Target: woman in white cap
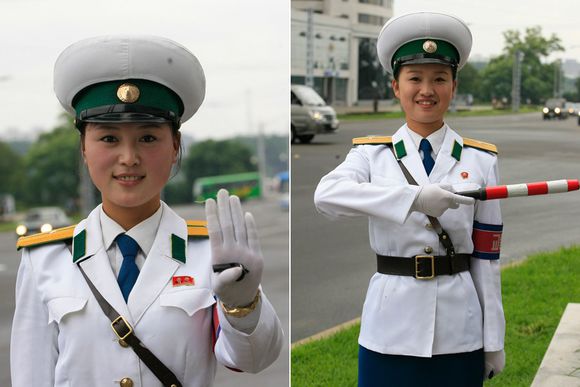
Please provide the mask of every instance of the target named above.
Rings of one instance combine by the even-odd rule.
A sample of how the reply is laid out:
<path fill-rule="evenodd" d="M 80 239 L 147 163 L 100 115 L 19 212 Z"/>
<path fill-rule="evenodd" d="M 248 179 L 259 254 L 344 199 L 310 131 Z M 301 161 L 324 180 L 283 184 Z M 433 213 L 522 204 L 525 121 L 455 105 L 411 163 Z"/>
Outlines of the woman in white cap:
<path fill-rule="evenodd" d="M 180 156 L 180 125 L 197 111 L 205 96 L 205 77 L 198 59 L 182 46 L 168 39 L 149 36 L 106 36 L 79 41 L 63 51 L 55 65 L 55 91 L 62 105 L 73 115 L 81 137 L 82 155 L 94 183 L 101 193 L 102 203 L 77 225 L 42 235 L 21 238 L 17 246 L 23 249 L 16 290 L 16 304 L 11 343 L 12 386 L 205 386 L 213 385 L 217 362 L 233 369 L 257 373 L 277 359 L 283 339 L 280 323 L 272 306 L 260 288 L 263 260 L 252 214 L 243 213 L 238 198 L 221 190 L 216 200 L 206 202 L 207 223 L 185 221 L 160 200 L 160 194 Z"/>
<path fill-rule="evenodd" d="M 331 218 L 346 216 L 367 216 L 369 220 L 370 243 L 377 256 L 377 272 L 371 279 L 363 309 L 359 342 L 359 386 L 454 386 L 461 387 L 482 386 L 483 380 L 498 374 L 504 366 L 504 340 L 505 324 L 501 298 L 499 256 L 502 222 L 498 201 L 478 202 L 454 193 L 498 183 L 497 148 L 493 145 L 461 137 L 443 121 L 457 85 L 457 71 L 466 63 L 472 44 L 471 34 L 466 24 L 456 17 L 438 13 L 421 12 L 396 17 L 386 23 L 377 40 L 378 56 L 384 68 L 393 75 L 392 88 L 405 113 L 406 123 L 391 136 L 358 138 L 353 141 L 355 145 L 342 164 L 321 179 L 315 193 L 315 203 L 318 211 Z"/>

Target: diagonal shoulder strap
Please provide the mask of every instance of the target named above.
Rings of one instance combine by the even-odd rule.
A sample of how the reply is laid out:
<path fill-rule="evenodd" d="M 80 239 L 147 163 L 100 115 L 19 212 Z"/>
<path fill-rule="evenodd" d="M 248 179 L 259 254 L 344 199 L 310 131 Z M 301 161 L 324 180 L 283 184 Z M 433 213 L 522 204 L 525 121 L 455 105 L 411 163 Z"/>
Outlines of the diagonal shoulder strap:
<path fill-rule="evenodd" d="M 138 356 L 160 381 L 166 387 L 182 387 L 182 385 L 172 371 L 168 368 L 148 349 L 144 346 L 134 332 L 131 326 L 107 301 L 96 288 L 83 269 L 80 262 L 78 266 L 90 289 L 104 313 L 108 317 L 111 322 L 111 327 L 119 339 L 120 343 L 124 342 L 130 346 Z"/>
<path fill-rule="evenodd" d="M 451 257 L 455 256 L 455 250 L 451 240 L 448 234 L 442 227 L 440 223 L 437 218 L 429 215 L 425 214 L 428 218 L 434 229 L 437 233 L 440 241 L 445 248 L 447 253 L 447 256 Z M 393 149 L 391 144 L 388 145 L 399 165 L 405 177 L 410 185 L 414 185 L 418 186 L 418 184 L 409 171 L 399 158 L 398 159 Z"/>

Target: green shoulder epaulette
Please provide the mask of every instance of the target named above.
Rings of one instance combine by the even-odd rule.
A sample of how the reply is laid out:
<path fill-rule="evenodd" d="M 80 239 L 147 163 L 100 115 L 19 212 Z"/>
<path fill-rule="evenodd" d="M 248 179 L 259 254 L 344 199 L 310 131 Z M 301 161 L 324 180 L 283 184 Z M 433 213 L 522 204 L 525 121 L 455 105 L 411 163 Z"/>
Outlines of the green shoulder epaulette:
<path fill-rule="evenodd" d="M 58 228 L 46 233 L 40 233 L 32 235 L 22 237 L 18 238 L 16 246 L 18 250 L 24 247 L 33 247 L 51 243 L 59 242 L 68 240 L 73 238 L 74 229 L 77 225 L 72 225 L 62 228 Z"/>
<path fill-rule="evenodd" d="M 478 149 L 483 150 L 496 154 L 498 154 L 498 150 L 496 145 L 472 139 L 467 138 L 463 138 L 463 142 L 464 146 L 466 146 Z"/>
<path fill-rule="evenodd" d="M 392 137 L 390 136 L 364 136 L 366 137 L 361 137 L 353 138 L 352 142 L 354 146 L 361 145 L 386 145 L 392 143 Z"/>
<path fill-rule="evenodd" d="M 198 220 L 188 220 L 187 222 L 186 220 L 188 232 L 188 236 L 193 237 L 208 237 L 207 223 L 206 221 Z"/>

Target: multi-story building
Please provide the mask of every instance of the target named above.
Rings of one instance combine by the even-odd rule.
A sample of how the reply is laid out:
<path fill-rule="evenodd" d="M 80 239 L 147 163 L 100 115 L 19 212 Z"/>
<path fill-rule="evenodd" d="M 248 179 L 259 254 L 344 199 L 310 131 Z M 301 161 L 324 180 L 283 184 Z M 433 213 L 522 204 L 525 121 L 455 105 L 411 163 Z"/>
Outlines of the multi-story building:
<path fill-rule="evenodd" d="M 376 38 L 382 26 L 393 15 L 393 0 L 291 0 L 291 69 L 292 83 L 305 84 L 312 80 L 314 88 L 330 103 L 351 106 L 362 100 L 368 100 L 385 96 L 387 88 L 387 79 L 376 56 Z"/>

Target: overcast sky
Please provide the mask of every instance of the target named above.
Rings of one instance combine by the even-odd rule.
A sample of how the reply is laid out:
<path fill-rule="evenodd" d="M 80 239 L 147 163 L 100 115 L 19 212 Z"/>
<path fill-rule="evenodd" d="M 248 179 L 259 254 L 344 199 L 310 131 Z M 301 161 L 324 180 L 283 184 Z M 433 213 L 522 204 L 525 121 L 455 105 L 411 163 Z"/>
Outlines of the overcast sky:
<path fill-rule="evenodd" d="M 207 91 L 205 101 L 196 115 L 182 126 L 182 131 L 198 139 L 229 137 L 238 134 L 256 133 L 260 124 L 267 133 L 287 133 L 289 117 L 289 2 L 266 0 L 169 0 L 157 1 L 135 0 L 108 0 L 90 1 L 68 0 L 0 0 L 0 139 L 31 137 L 40 130 L 49 130 L 57 124 L 61 108 L 53 92 L 52 83 L 53 65 L 60 52 L 71 43 L 87 37 L 118 33 L 141 33 L 165 36 L 182 44 L 195 54 L 202 64 L 207 78 Z"/>
<path fill-rule="evenodd" d="M 499 54 L 504 45 L 503 32 L 512 29 L 518 30 L 524 33 L 526 27 L 541 26 L 544 36 L 548 36 L 554 33 L 561 39 L 566 52 L 557 54 L 556 58 L 568 58 L 580 61 L 580 20 L 579 9 L 580 2 L 576 0 L 557 0 L 551 1 L 539 0 L 414 0 L 394 0 L 394 15 L 422 10 L 435 11 L 453 14 L 463 19 L 470 27 L 473 37 L 472 57 L 479 55 L 486 57 L 494 56 Z"/>
<path fill-rule="evenodd" d="M 141 33 L 162 35 L 175 40 L 186 46 L 200 59 L 207 77 L 207 93 L 205 101 L 197 114 L 182 127 L 184 132 L 197 138 L 222 138 L 244 133 L 255 133 L 261 123 L 266 133 L 286 133 L 288 129 L 289 47 L 289 0 L 165 0 L 161 1 L 129 0 L 80 1 L 76 0 L 0 0 L 0 139 L 30 137 L 40 130 L 48 130 L 56 125 L 61 108 L 52 90 L 52 72 L 55 59 L 66 46 L 82 38 L 113 33 Z M 473 58 L 479 55 L 487 57 L 499 54 L 503 46 L 502 32 L 509 29 L 523 30 L 527 27 L 540 25 L 546 35 L 554 33 L 560 37 L 567 52 L 557 57 L 580 59 L 580 29 L 577 0 L 552 1 L 538 0 L 519 1 L 509 0 L 394 0 L 394 15 L 413 11 L 428 10 L 452 13 L 462 18 L 469 24 L 474 36 Z"/>

